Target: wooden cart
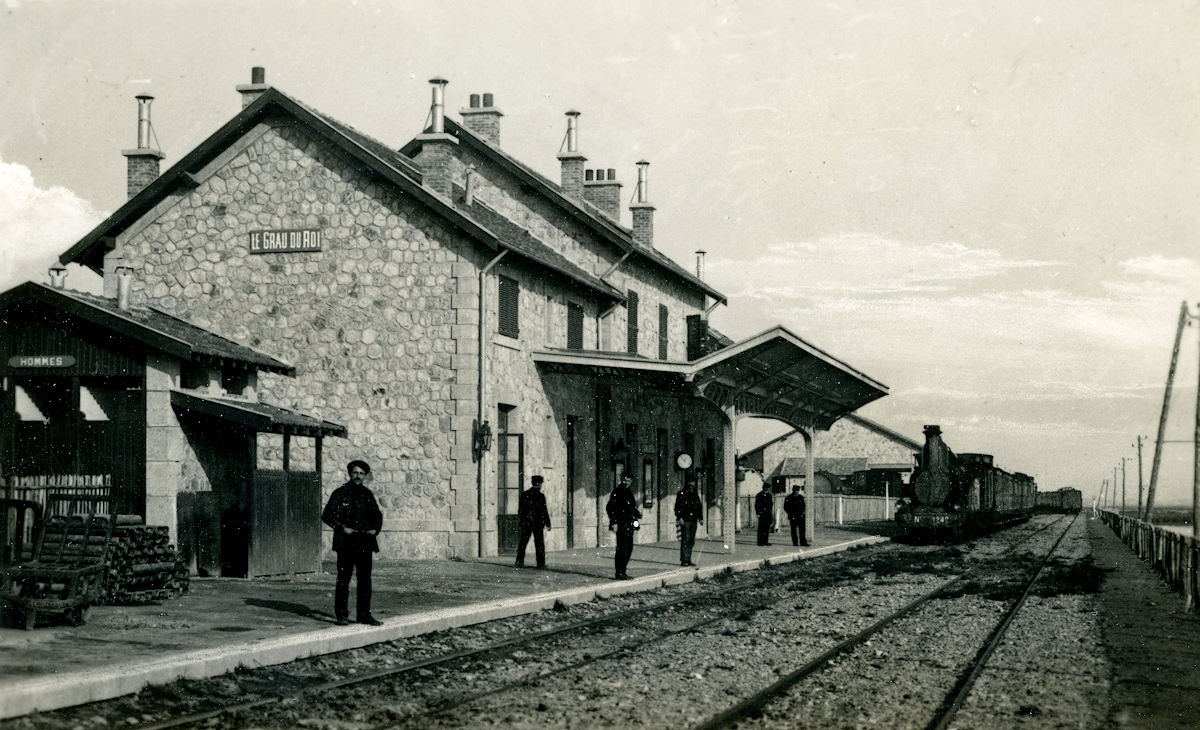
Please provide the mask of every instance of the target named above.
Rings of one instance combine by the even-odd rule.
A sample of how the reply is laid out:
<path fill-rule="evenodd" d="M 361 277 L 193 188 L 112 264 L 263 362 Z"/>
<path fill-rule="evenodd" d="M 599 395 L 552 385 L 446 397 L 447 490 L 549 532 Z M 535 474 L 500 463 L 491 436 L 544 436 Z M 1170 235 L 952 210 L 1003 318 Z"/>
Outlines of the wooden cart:
<path fill-rule="evenodd" d="M 41 528 L 32 559 L 4 570 L 2 598 L 6 609 L 18 612 L 26 630 L 34 628 L 39 614 L 60 614 L 72 625 L 82 625 L 88 607 L 103 595 L 106 578 L 106 563 L 114 521 L 109 497 L 49 495 Z"/>

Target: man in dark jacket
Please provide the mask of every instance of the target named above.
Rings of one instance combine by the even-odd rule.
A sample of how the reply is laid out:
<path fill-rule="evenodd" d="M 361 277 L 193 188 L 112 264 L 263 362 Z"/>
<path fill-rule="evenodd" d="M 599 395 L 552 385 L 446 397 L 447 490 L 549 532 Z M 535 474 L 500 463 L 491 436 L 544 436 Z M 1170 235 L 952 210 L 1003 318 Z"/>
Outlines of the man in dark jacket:
<path fill-rule="evenodd" d="M 773 498 L 769 484 L 764 483 L 762 490 L 755 498 L 755 511 L 758 520 L 757 533 L 757 546 L 769 546 L 769 534 L 774 513 Z"/>
<path fill-rule="evenodd" d="M 337 625 L 347 625 L 349 616 L 348 605 L 349 583 L 353 572 L 357 571 L 356 616 L 359 623 L 375 626 L 382 624 L 371 615 L 370 607 L 372 587 L 371 580 L 373 553 L 379 551 L 377 538 L 382 526 L 382 514 L 372 493 L 363 483 L 370 472 L 369 464 L 357 459 L 347 465 L 349 480 L 333 492 L 322 513 L 322 521 L 333 529 L 333 549 L 337 555 L 337 575 L 335 587 L 335 616 Z"/>
<path fill-rule="evenodd" d="M 531 487 L 521 493 L 519 500 L 518 513 L 521 533 L 515 563 L 515 567 L 524 567 L 524 559 L 527 544 L 531 534 L 534 540 L 537 568 L 545 568 L 545 554 L 543 528 L 550 529 L 551 525 L 545 497 L 541 490 L 544 481 L 542 475 L 534 475 L 531 479 Z"/>
<path fill-rule="evenodd" d="M 783 507 L 790 524 L 792 542 L 794 546 L 808 546 L 809 544 L 806 538 L 806 504 L 799 485 L 794 485 L 792 493 L 785 498 Z"/>
<path fill-rule="evenodd" d="M 694 479 L 690 478 L 686 482 L 684 488 L 677 496 L 674 508 L 675 515 L 680 524 L 680 560 L 682 566 L 694 566 L 691 557 L 698 523 L 702 523 L 702 514 L 703 510 Z"/>
<path fill-rule="evenodd" d="M 618 485 L 612 493 L 606 507 L 606 511 L 610 521 L 610 531 L 616 530 L 615 578 L 619 580 L 629 579 L 626 570 L 632 554 L 635 530 L 640 527 L 641 514 L 631 489 L 632 477 L 624 472 Z"/>

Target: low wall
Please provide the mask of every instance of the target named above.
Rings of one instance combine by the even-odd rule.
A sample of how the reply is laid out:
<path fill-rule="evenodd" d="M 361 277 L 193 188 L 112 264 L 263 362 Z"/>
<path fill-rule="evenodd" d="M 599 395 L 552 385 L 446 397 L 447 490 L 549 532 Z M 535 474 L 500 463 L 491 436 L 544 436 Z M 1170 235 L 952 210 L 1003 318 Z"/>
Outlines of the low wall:
<path fill-rule="evenodd" d="M 1171 589 L 1183 596 L 1186 610 L 1197 611 L 1197 597 L 1200 593 L 1200 583 L 1198 579 L 1198 567 L 1200 563 L 1200 543 L 1193 537 L 1172 532 L 1139 520 L 1102 510 L 1099 516 L 1137 556 L 1149 562 L 1151 566 L 1164 580 Z"/>

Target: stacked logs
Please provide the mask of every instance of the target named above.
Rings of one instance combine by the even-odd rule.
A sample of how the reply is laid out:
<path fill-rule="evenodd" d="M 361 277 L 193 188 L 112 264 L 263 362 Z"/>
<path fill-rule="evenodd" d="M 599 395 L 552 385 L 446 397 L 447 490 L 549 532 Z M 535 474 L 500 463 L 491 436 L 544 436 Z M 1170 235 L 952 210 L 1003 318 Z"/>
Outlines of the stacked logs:
<path fill-rule="evenodd" d="M 98 602 L 106 604 L 134 603 L 161 600 L 184 594 L 189 590 L 189 571 L 181 556 L 170 542 L 167 526 L 144 526 L 141 516 L 117 514 L 108 547 L 104 596 Z"/>

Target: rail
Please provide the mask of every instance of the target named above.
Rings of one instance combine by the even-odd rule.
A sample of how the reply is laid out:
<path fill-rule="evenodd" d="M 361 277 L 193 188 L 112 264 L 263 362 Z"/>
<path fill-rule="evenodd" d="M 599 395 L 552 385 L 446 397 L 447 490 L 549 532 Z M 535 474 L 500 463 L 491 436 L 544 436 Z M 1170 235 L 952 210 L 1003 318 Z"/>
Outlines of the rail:
<path fill-rule="evenodd" d="M 1169 587 L 1183 597 L 1186 610 L 1198 611 L 1197 605 L 1200 594 L 1200 543 L 1193 537 L 1169 531 L 1157 526 L 1107 510 L 1099 510 L 1100 517 L 1137 556 L 1149 562 L 1152 568 L 1162 577 Z"/>

